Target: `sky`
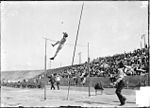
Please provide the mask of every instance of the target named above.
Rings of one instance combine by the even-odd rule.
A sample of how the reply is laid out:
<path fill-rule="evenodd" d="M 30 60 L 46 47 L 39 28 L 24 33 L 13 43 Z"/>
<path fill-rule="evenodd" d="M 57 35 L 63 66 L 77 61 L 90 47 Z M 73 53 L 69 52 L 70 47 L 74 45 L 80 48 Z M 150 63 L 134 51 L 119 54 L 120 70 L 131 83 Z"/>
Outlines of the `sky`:
<path fill-rule="evenodd" d="M 72 61 L 73 52 L 81 10 L 82 5 L 83 1 L 19 1 L 14 2 L 8 1 L 2 1 L 1 4 L 1 71 L 12 70 L 39 70 L 44 69 L 44 57 L 45 51 L 44 47 L 45 43 L 43 37 L 45 37 L 56 41 L 62 39 L 62 32 L 67 32 L 69 36 L 68 37 L 66 42 L 62 49 L 58 54 L 54 61 L 50 62 L 49 58 L 53 56 L 58 46 L 52 47 L 51 45 L 55 41 L 47 41 L 47 68 L 55 68 L 64 66 L 71 65 Z M 74 64 L 79 64 L 79 52 L 81 52 L 81 61 L 83 64 L 86 60 L 87 62 L 88 50 L 87 46 L 89 42 L 89 55 L 91 60 L 99 57 L 110 56 L 116 54 L 132 51 L 135 49 L 140 48 L 140 41 L 143 45 L 143 40 L 141 40 L 141 35 L 146 33 L 146 41 L 148 37 L 148 1 L 84 1 L 83 13 L 81 19 L 76 51 L 75 55 Z"/>

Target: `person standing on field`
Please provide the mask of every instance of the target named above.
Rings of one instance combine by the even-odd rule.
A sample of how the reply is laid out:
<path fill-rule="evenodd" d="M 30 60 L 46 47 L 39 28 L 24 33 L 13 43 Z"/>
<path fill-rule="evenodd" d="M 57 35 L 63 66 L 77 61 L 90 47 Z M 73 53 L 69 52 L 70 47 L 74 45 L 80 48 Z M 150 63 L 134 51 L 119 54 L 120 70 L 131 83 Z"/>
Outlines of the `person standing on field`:
<path fill-rule="evenodd" d="M 55 85 L 54 87 L 55 79 L 53 73 L 50 77 L 50 80 L 49 80 L 51 84 L 51 90 L 54 89 L 55 91 Z"/>
<path fill-rule="evenodd" d="M 59 85 L 60 87 L 60 80 L 61 80 L 59 75 L 56 75 L 56 79 L 55 77 L 56 81 L 56 85 L 58 90 L 60 89 Z"/>
<path fill-rule="evenodd" d="M 113 84 L 116 88 L 116 93 L 119 100 L 121 104 L 119 105 L 121 106 L 125 104 L 126 98 L 126 97 L 121 94 L 122 89 L 125 87 L 125 83 L 124 79 L 126 75 L 124 72 L 124 67 L 125 69 L 124 63 L 123 65 L 122 60 L 118 65 L 118 70 L 116 78 L 116 80 L 117 81 L 113 82 Z"/>

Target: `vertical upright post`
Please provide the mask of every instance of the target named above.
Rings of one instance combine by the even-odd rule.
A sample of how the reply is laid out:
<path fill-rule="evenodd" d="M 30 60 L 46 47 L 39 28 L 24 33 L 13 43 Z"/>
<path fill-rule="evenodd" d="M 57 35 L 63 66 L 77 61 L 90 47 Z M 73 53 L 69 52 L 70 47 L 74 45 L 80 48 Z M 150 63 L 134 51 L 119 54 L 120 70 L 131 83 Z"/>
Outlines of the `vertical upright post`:
<path fill-rule="evenodd" d="M 90 68 L 89 64 L 90 60 L 89 53 L 89 42 L 88 45 L 88 72 L 89 76 L 88 74 L 89 79 L 88 77 L 89 81 L 88 87 L 89 97 L 90 95 Z"/>
<path fill-rule="evenodd" d="M 46 71 L 47 71 L 46 67 L 47 61 L 46 62 L 47 58 L 47 39 L 45 37 L 45 66 L 44 70 L 45 70 L 44 83 L 44 100 L 46 100 Z"/>

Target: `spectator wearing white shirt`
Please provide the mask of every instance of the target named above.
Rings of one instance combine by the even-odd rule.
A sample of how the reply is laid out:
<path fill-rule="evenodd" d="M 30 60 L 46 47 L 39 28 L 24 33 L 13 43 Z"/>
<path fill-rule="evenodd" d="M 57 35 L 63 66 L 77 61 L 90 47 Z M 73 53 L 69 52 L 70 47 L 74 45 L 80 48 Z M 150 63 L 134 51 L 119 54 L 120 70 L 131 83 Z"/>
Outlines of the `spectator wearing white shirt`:
<path fill-rule="evenodd" d="M 60 86 L 60 81 L 61 79 L 59 75 L 56 75 L 56 81 L 57 89 L 59 90 L 60 89 L 59 84 Z"/>

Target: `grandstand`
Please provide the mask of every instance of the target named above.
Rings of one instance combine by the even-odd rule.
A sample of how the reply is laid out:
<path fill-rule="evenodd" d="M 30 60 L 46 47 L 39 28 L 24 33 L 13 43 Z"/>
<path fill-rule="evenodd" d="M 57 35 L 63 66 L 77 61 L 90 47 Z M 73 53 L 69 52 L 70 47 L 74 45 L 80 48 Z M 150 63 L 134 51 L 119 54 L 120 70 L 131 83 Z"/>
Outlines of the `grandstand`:
<path fill-rule="evenodd" d="M 91 61 L 90 64 L 90 77 L 92 77 L 94 78 L 90 80 L 94 80 L 92 85 L 94 85 L 95 79 L 98 78 L 105 79 L 106 77 L 108 78 L 107 81 L 103 80 L 102 81 L 106 87 L 109 86 L 109 83 L 107 83 L 111 75 L 115 74 L 116 70 L 115 68 L 118 61 L 123 61 L 126 66 L 131 67 L 127 70 L 127 79 L 131 79 L 129 85 L 129 86 L 138 85 L 145 85 L 145 87 L 148 83 L 148 69 L 149 71 L 148 62 L 148 49 L 147 47 L 140 49 L 139 49 L 132 51 L 133 52 L 119 54 L 107 57 L 100 57 Z M 18 81 L 22 82 L 25 80 L 28 82 L 34 82 L 35 86 L 37 82 L 42 82 L 39 84 L 44 84 L 44 71 L 42 70 L 36 70 L 32 71 L 13 71 L 11 75 L 10 72 L 2 72 L 1 77 L 3 83 L 5 82 L 13 84 L 13 82 L 18 82 Z M 70 72 L 71 79 L 72 77 L 72 82 L 73 82 L 75 77 L 80 76 L 85 72 L 87 75 L 87 66 L 86 68 L 87 62 L 84 62 L 86 63 L 71 66 L 59 67 L 60 68 L 51 69 L 47 70 L 47 74 L 46 75 L 48 76 L 55 73 L 59 74 L 62 78 L 63 80 L 61 84 L 61 85 L 65 85 L 67 86 L 68 84 L 66 79 L 68 78 Z M 109 66 L 104 66 L 107 64 Z M 48 78 L 47 80 L 47 85 L 48 83 Z M 140 82 L 136 82 L 138 81 L 140 81 Z M 88 85 L 87 83 L 86 86 Z"/>

